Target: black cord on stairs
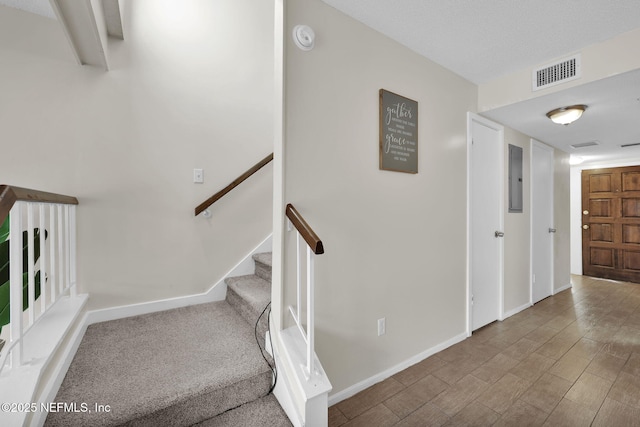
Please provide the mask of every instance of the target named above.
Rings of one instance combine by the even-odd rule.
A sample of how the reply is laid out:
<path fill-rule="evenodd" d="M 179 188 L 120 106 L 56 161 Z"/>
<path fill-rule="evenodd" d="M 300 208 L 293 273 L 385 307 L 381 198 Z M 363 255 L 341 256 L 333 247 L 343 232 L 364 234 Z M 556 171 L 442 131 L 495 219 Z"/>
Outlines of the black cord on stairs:
<path fill-rule="evenodd" d="M 271 301 L 265 307 L 260 315 L 257 320 L 254 327 L 254 333 L 259 349 L 260 347 L 261 354 L 263 358 L 271 370 L 272 374 L 273 381 L 271 386 L 268 392 L 263 396 L 266 396 L 273 392 L 276 385 L 277 379 L 277 371 L 274 354 L 270 328 L 270 319 L 271 309 L 270 311 Z M 262 317 L 265 313 L 269 309 L 267 316 L 267 329 L 270 335 L 269 340 L 270 345 L 271 349 L 271 354 L 275 363 L 272 366 L 267 358 L 264 353 L 265 349 L 261 345 L 258 336 L 258 325 Z"/>

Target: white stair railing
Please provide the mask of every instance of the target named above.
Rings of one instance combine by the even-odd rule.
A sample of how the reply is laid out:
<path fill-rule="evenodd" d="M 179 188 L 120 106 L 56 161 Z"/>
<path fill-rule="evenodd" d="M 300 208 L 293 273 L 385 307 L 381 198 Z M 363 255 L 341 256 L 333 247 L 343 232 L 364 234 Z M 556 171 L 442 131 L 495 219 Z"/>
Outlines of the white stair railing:
<path fill-rule="evenodd" d="M 314 257 L 324 253 L 323 243 L 294 207 L 289 203 L 286 208 L 286 215 L 289 221 L 289 230 L 295 229 L 297 233 L 297 263 L 296 307 L 289 306 L 289 311 L 306 344 L 306 364 L 303 369 L 306 379 L 310 380 L 315 371 L 314 363 L 315 355 L 314 322 Z M 303 292 L 306 296 L 306 328 L 302 321 Z M 301 251 L 303 244 L 306 248 L 306 266 L 302 262 Z M 306 270 L 306 279 L 303 287 L 302 270 Z"/>
<path fill-rule="evenodd" d="M 5 369 L 13 369 L 29 362 L 28 357 L 24 351 L 24 337 L 51 308 L 64 296 L 76 297 L 76 206 L 78 202 L 76 198 L 3 185 L 0 189 L 0 225 L 5 221 L 7 208 L 11 206 L 9 212 L 9 295 L 10 313 L 8 341 L 0 351 L 0 373 Z M 23 260 L 25 247 L 27 256 Z M 26 275 L 26 288 L 23 280 Z"/>

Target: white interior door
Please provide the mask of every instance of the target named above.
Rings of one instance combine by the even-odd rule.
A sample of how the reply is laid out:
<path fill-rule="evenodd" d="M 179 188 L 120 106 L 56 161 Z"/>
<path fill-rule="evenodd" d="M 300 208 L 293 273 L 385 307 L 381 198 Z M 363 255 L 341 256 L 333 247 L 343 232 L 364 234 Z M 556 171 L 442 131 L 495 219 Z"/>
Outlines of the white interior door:
<path fill-rule="evenodd" d="M 503 127 L 473 114 L 469 114 L 470 164 L 469 179 L 470 195 L 470 307 L 470 329 L 474 330 L 494 321 L 502 318 L 503 300 L 504 185 L 504 156 Z"/>
<path fill-rule="evenodd" d="M 554 156 L 552 148 L 532 139 L 531 150 L 531 187 L 532 224 L 531 228 L 532 256 L 532 269 L 531 302 L 535 303 L 551 295 L 553 290 L 553 238 L 555 231 L 553 216 L 553 192 Z"/>

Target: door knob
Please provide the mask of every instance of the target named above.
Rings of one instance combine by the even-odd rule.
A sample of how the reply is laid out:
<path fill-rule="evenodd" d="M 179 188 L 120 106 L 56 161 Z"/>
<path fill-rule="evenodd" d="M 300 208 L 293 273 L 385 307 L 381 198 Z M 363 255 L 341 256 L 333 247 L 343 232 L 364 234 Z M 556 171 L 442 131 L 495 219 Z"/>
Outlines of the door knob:
<path fill-rule="evenodd" d="M 554 228 L 549 228 L 549 233 L 556 233 L 556 229 Z"/>
<path fill-rule="evenodd" d="M 581 227 L 585 230 L 589 229 L 589 225 L 586 224 Z"/>
<path fill-rule="evenodd" d="M 504 232 L 496 231 L 495 232 L 495 236 L 496 238 L 501 237 L 505 236 L 504 235 Z"/>
<path fill-rule="evenodd" d="M 589 211 L 588 210 L 584 210 L 583 213 L 584 215 L 588 215 L 589 213 Z"/>

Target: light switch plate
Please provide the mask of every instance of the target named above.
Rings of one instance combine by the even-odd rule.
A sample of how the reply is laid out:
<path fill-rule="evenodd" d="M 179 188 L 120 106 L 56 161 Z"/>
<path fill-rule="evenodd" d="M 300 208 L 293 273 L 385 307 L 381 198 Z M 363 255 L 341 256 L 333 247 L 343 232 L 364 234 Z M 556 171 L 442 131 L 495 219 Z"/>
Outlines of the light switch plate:
<path fill-rule="evenodd" d="M 204 183 L 204 180 L 203 169 L 194 169 L 193 172 L 193 182 L 196 183 Z"/>

